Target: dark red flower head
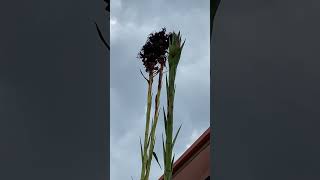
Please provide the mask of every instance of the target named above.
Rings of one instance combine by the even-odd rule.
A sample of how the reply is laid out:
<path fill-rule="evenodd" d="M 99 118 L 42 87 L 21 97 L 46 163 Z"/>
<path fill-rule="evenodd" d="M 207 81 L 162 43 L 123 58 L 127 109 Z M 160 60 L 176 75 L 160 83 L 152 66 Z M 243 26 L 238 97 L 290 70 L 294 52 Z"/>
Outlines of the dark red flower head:
<path fill-rule="evenodd" d="M 142 48 L 138 55 L 138 58 L 141 59 L 145 67 L 147 73 L 148 72 L 153 72 L 158 70 L 159 69 L 159 65 L 165 65 L 166 59 L 167 59 L 167 55 L 169 44 L 169 34 L 166 34 L 166 28 L 162 28 L 162 30 L 158 32 L 152 33 L 149 35 L 147 40 L 145 44 Z"/>

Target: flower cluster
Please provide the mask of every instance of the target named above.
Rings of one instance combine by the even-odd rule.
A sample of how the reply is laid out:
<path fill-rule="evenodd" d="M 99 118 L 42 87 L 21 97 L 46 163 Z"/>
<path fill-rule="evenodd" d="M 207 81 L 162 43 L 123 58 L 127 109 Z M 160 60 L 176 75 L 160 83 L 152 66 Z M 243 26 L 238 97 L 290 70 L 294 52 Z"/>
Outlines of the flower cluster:
<path fill-rule="evenodd" d="M 138 58 L 142 60 L 144 67 L 145 65 L 146 72 L 152 73 L 153 72 L 158 70 L 159 69 L 159 65 L 165 65 L 166 59 L 167 59 L 167 55 L 169 44 L 169 34 L 166 34 L 166 28 L 163 28 L 161 31 L 153 33 L 150 34 L 145 44 L 142 48 L 138 55 Z"/>

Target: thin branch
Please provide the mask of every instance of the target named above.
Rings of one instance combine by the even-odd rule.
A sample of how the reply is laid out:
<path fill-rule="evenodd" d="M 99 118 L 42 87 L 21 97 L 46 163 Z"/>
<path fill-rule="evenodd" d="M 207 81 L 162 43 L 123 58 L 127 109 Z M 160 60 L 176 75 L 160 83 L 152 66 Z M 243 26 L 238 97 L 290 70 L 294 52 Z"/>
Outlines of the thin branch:
<path fill-rule="evenodd" d="M 144 75 L 141 70 L 140 68 L 140 72 L 141 74 L 148 83 L 149 81 Z"/>
<path fill-rule="evenodd" d="M 109 51 L 110 49 L 110 47 L 105 40 L 99 28 L 99 27 L 96 22 L 94 22 L 98 33 L 100 38 L 104 44 L 107 48 Z"/>

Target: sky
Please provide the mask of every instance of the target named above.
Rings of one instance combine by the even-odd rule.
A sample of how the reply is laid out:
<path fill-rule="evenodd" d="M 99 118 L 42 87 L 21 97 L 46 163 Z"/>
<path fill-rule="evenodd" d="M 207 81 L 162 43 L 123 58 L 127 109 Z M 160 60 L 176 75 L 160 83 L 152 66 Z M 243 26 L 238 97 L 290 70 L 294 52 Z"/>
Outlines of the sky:
<path fill-rule="evenodd" d="M 222 0 L 215 20 L 214 35 L 214 45 L 211 51 L 214 55 L 213 104 L 213 112 L 214 130 L 216 138 L 215 150 L 213 154 L 213 179 L 226 180 L 234 179 L 243 180 L 277 180 L 310 179 L 314 180 L 320 178 L 319 167 L 320 155 L 319 132 L 320 72 L 319 34 L 320 26 L 318 20 L 320 16 L 319 10 L 320 2 L 315 0 L 307 0 L 303 1 L 295 0 L 268 1 L 262 0 Z"/>
<path fill-rule="evenodd" d="M 210 76 L 209 72 L 210 66 L 210 49 L 209 42 L 210 36 L 209 31 L 210 27 L 209 14 L 209 0 L 196 1 L 174 0 L 141 0 L 137 1 L 123 0 L 111 0 L 110 33 L 111 50 L 110 53 L 110 104 L 111 108 L 110 121 L 110 146 L 111 180 L 126 179 L 139 179 L 141 166 L 140 159 L 139 136 L 143 137 L 145 126 L 145 120 L 147 85 L 139 71 L 144 69 L 141 61 L 136 58 L 138 53 L 151 32 L 159 31 L 162 27 L 166 27 L 168 31 L 181 31 L 182 38 L 186 40 L 178 70 L 176 80 L 176 89 L 174 122 L 175 132 L 180 124 L 183 124 L 174 151 L 177 158 L 210 126 Z M 163 133 L 163 116 L 160 115 L 157 130 L 157 142 L 155 146 L 155 151 L 158 155 L 160 163 L 163 164 L 162 148 L 161 141 L 161 133 Z M 150 179 L 158 179 L 162 174 L 162 170 L 153 162 Z M 166 105 L 162 95 L 161 107 Z"/>

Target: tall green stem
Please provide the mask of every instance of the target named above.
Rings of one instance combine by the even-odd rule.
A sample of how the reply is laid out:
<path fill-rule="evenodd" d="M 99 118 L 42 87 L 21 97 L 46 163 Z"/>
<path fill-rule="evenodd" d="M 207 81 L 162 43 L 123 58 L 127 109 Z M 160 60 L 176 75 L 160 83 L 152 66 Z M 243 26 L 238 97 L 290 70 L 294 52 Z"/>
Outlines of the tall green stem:
<path fill-rule="evenodd" d="M 151 71 L 149 74 L 148 86 L 147 103 L 146 121 L 145 134 L 144 141 L 144 145 L 142 157 L 142 166 L 140 180 L 145 180 L 145 175 L 148 157 L 147 153 L 149 141 L 149 136 L 150 118 L 152 102 L 152 93 L 153 75 Z"/>
<path fill-rule="evenodd" d="M 149 155 L 147 163 L 146 178 L 146 180 L 150 179 L 149 178 L 150 171 L 153 152 L 154 151 L 155 139 L 155 135 L 158 119 L 159 115 L 159 111 L 160 99 L 162 85 L 163 69 L 164 65 L 161 65 L 159 70 L 159 74 L 158 87 L 157 94 L 155 100 L 155 106 L 154 117 L 151 130 L 151 143 L 149 149 Z"/>
<path fill-rule="evenodd" d="M 181 39 L 180 32 L 177 34 L 173 32 L 172 37 L 170 40 L 169 51 L 168 61 L 169 65 L 169 81 L 170 82 L 166 81 L 167 93 L 167 114 L 165 120 L 165 130 L 166 138 L 165 147 L 163 148 L 164 152 L 164 163 L 165 167 L 164 176 L 164 180 L 171 180 L 172 178 L 173 164 L 174 159 L 172 157 L 173 148 L 178 132 L 179 134 L 179 129 L 176 135 L 173 140 L 173 116 L 174 108 L 175 86 L 175 81 L 176 73 L 184 43 L 181 44 Z"/>
<path fill-rule="evenodd" d="M 138 58 L 142 61 L 146 69 L 146 72 L 149 72 L 149 79 L 145 78 L 148 83 L 147 108 L 146 117 L 146 125 L 145 130 L 144 145 L 142 145 L 141 138 L 140 139 L 141 162 L 142 164 L 140 180 L 149 180 L 150 169 L 151 165 L 152 157 L 154 156 L 160 166 L 158 159 L 156 155 L 153 151 L 155 142 L 155 134 L 159 113 L 160 98 L 162 82 L 163 69 L 165 65 L 167 58 L 167 50 L 169 45 L 168 40 L 168 34 L 166 34 L 166 28 L 162 28 L 162 30 L 158 32 L 150 34 L 145 44 L 142 48 L 138 54 Z M 159 72 L 158 91 L 155 100 L 155 109 L 154 116 L 151 122 L 151 131 L 150 128 L 150 118 L 152 102 L 152 89 L 153 79 L 157 74 Z M 140 73 L 144 76 L 142 72 Z"/>
<path fill-rule="evenodd" d="M 176 69 L 171 67 L 169 70 L 169 80 L 168 93 L 167 112 L 167 125 L 166 144 L 166 157 L 165 163 L 166 161 L 165 168 L 165 180 L 171 180 L 172 176 L 172 163 L 173 137 L 173 118 L 174 102 L 174 98 L 175 94 L 174 85 L 175 79 Z"/>

